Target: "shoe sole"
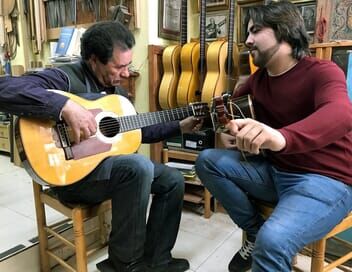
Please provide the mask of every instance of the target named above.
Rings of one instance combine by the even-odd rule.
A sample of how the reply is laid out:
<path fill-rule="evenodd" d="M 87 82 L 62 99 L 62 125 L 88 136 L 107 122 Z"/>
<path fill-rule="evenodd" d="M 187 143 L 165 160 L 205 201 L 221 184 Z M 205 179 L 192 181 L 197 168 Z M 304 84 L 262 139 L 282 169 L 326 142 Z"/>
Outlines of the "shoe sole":
<path fill-rule="evenodd" d="M 106 259 L 101 262 L 96 264 L 97 269 L 102 272 L 116 272 L 115 267 L 114 269 L 112 262 L 108 259 Z"/>

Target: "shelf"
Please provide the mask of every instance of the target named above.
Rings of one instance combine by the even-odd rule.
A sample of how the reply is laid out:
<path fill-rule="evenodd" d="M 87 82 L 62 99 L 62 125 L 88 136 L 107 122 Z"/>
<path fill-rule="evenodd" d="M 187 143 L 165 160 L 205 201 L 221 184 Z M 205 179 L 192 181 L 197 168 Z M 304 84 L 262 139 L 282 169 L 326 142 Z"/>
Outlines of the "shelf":
<path fill-rule="evenodd" d="M 184 197 L 184 201 L 196 204 L 201 204 L 204 208 L 204 217 L 208 219 L 211 215 L 211 196 L 210 192 L 206 189 L 198 178 L 198 177 L 193 178 L 185 178 L 185 184 L 189 186 L 190 189 L 193 186 L 198 189 L 194 189 L 187 193 L 187 187 Z M 162 149 L 162 153 L 163 163 L 169 162 L 169 159 L 173 159 L 194 162 L 197 158 L 198 154 L 181 150 Z"/>
<path fill-rule="evenodd" d="M 194 194 L 186 193 L 184 195 L 184 201 L 190 202 L 192 203 L 199 204 L 203 203 L 203 197 L 198 196 Z"/>
<path fill-rule="evenodd" d="M 185 178 L 185 182 L 186 184 L 190 184 L 194 185 L 203 186 L 200 180 L 196 177 L 197 178 Z"/>

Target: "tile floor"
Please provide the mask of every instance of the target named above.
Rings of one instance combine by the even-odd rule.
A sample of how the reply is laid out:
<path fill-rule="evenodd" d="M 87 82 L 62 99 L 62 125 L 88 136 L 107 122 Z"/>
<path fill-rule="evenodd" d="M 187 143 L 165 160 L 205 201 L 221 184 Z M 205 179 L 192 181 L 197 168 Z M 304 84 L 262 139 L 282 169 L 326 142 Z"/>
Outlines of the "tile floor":
<path fill-rule="evenodd" d="M 14 246 L 21 245 L 27 246 L 31 245 L 30 239 L 37 236 L 36 221 L 32 188 L 32 182 L 29 176 L 23 168 L 15 166 L 10 160 L 9 156 L 1 154 L 0 157 L 0 218 L 3 218 L 0 222 L 0 255 Z M 49 222 L 54 222 L 62 218 L 62 215 L 50 209 L 48 211 L 48 218 Z"/>
<path fill-rule="evenodd" d="M 232 256 L 241 247 L 241 230 L 235 225 L 232 222 L 227 215 L 220 213 L 213 214 L 209 220 L 199 215 L 188 211 L 184 211 L 182 218 L 179 235 L 173 253 L 174 257 L 187 257 L 190 262 L 191 266 L 190 272 L 226 272 L 228 263 Z M 0 219 L 0 255 L 12 247 L 21 244 L 26 247 L 31 245 L 30 239 L 37 235 L 36 230 L 35 214 L 32 193 L 32 187 L 31 180 L 23 169 L 13 165 L 10 161 L 8 156 L 0 155 Z M 89 257 L 88 271 L 93 272 L 98 271 L 94 265 L 105 258 L 108 250 L 104 249 Z M 302 271 L 309 271 L 309 258 L 303 256 L 299 256 L 298 262 Z M 62 217 L 53 210 L 49 210 L 49 219 L 52 223 L 58 220 Z M 53 271 L 64 271 L 58 268 Z"/>

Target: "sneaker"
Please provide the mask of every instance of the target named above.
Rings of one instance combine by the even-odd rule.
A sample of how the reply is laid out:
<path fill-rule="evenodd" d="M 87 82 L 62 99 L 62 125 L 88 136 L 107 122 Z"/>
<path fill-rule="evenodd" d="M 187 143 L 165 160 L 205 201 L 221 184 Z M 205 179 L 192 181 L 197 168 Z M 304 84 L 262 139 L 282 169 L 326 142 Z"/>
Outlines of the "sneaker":
<path fill-rule="evenodd" d="M 230 272 L 243 272 L 247 271 L 251 268 L 252 260 L 252 259 L 251 255 L 254 248 L 255 243 L 248 240 L 244 240 L 246 241 L 244 243 L 240 250 L 236 253 L 229 264 L 228 268 Z"/>
<path fill-rule="evenodd" d="M 169 263 L 161 265 L 154 266 L 150 265 L 148 265 L 148 272 L 183 272 L 187 271 L 190 267 L 188 260 L 184 259 L 182 259 L 172 258 L 172 259 Z"/>

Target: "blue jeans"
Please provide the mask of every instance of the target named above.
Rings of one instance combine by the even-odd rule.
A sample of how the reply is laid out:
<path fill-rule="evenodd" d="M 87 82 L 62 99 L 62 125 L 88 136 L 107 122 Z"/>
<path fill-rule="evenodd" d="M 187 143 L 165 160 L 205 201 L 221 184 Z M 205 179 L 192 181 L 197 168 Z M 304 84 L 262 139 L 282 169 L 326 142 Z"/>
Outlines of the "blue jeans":
<path fill-rule="evenodd" d="M 62 201 L 92 204 L 101 202 L 107 199 L 112 199 L 112 228 L 109 240 L 109 257 L 112 261 L 117 260 L 126 263 L 143 258 L 151 265 L 163 264 L 171 261 L 171 252 L 176 240 L 182 211 L 184 190 L 184 179 L 180 172 L 161 164 L 154 163 L 140 154 L 133 154 L 111 157 L 102 162 L 91 174 L 81 181 L 69 186 L 54 188 Z M 150 194 L 154 195 L 147 221 L 147 211 Z"/>
<path fill-rule="evenodd" d="M 252 255 L 253 260 L 252 267 L 253 272 L 262 271 L 291 271 L 291 261 L 294 255 L 304 246 L 323 237 L 352 210 L 352 187 L 341 182 L 328 177 L 312 173 L 295 173 L 285 172 L 277 169 L 266 159 L 261 156 L 248 157 L 247 161 L 241 161 L 241 155 L 238 151 L 219 149 L 208 149 L 200 153 L 196 162 L 196 170 L 199 177 L 207 189 L 217 198 L 227 211 L 232 220 L 241 228 L 247 232 L 248 236 L 256 237 L 255 248 Z M 258 199 L 277 204 L 271 216 L 265 222 L 252 205 L 250 198 Z"/>

